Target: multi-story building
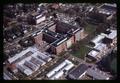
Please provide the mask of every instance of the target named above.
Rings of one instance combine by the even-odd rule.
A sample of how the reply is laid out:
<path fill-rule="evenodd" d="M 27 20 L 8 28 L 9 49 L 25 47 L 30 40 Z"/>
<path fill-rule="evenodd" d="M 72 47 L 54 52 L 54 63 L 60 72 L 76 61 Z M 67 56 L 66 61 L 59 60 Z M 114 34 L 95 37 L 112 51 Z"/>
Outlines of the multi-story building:
<path fill-rule="evenodd" d="M 42 30 L 40 31 L 37 33 L 36 32 L 34 36 L 33 36 L 36 44 L 38 45 L 42 45 L 43 43 L 43 38 L 42 40 L 43 36 Z"/>
<path fill-rule="evenodd" d="M 73 44 L 77 42 L 78 41 L 79 41 L 84 38 L 84 29 L 80 27 L 76 27 L 62 22 L 57 21 L 56 23 L 52 23 L 49 25 L 47 25 L 45 29 L 35 34 L 37 35 L 34 35 L 35 43 L 39 45 L 41 45 L 45 42 L 49 43 L 48 44 L 48 47 L 51 52 L 51 53 L 58 54 L 62 52 L 63 51 L 67 51 L 67 48 L 70 48 L 72 45 Z"/>

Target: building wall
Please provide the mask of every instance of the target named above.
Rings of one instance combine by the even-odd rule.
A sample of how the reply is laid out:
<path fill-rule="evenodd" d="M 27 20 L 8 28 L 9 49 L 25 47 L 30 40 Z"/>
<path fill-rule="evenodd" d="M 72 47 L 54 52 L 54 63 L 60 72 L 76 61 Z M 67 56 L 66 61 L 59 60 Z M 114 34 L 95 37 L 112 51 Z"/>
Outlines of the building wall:
<path fill-rule="evenodd" d="M 55 32 L 56 30 L 56 25 L 57 24 L 53 25 L 47 29 L 50 29 L 48 30 Z"/>
<path fill-rule="evenodd" d="M 46 17 L 44 16 L 42 17 L 41 17 L 37 19 L 36 20 L 36 24 L 38 24 L 46 20 Z"/>
<path fill-rule="evenodd" d="M 60 53 L 64 51 L 67 51 L 67 47 L 68 48 L 71 46 L 73 46 L 71 45 L 75 43 L 74 38 L 74 36 L 71 37 L 71 38 L 57 46 L 58 47 L 52 46 L 51 45 L 51 50 L 53 53 L 58 55 Z"/>
<path fill-rule="evenodd" d="M 72 46 L 72 44 L 74 44 L 75 43 L 74 38 L 74 36 L 71 37 L 71 38 L 66 41 L 66 47 L 68 48 Z"/>
<path fill-rule="evenodd" d="M 78 41 L 79 41 L 85 37 L 84 30 L 84 29 L 81 30 L 75 33 L 75 42 Z"/>
<path fill-rule="evenodd" d="M 62 53 L 61 52 L 66 50 L 67 49 L 65 43 L 66 42 L 63 43 L 56 47 L 56 54 Z"/>
<path fill-rule="evenodd" d="M 51 45 L 50 49 L 53 54 L 56 54 L 56 47 L 52 46 Z"/>
<path fill-rule="evenodd" d="M 43 35 L 41 32 L 39 35 L 38 33 L 38 35 L 34 37 L 35 41 L 36 44 L 41 45 L 42 45 L 43 41 L 42 39 Z"/>
<path fill-rule="evenodd" d="M 63 43 L 57 46 L 58 47 L 52 46 L 51 45 L 51 50 L 53 53 L 57 55 L 63 51 L 66 51 L 67 50 L 66 43 L 64 41 Z"/>
<path fill-rule="evenodd" d="M 78 41 L 80 41 L 80 31 L 78 31 L 75 35 L 75 42 Z"/>
<path fill-rule="evenodd" d="M 80 29 L 80 39 L 83 39 L 85 37 L 84 30 L 83 28 L 81 31 Z"/>

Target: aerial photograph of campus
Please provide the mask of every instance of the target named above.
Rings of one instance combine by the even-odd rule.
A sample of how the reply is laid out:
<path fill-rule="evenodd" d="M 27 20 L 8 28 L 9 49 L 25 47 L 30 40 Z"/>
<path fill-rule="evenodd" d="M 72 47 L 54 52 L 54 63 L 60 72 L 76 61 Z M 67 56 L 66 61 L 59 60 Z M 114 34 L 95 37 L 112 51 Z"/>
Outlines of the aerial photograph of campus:
<path fill-rule="evenodd" d="M 33 3 L 29 4 L 21 3 L 14 3 L 12 4 L 5 4 L 3 7 L 3 54 L 4 52 L 3 59 L 3 79 L 6 80 L 115 80 L 117 77 L 117 4 L 113 3 Z"/>

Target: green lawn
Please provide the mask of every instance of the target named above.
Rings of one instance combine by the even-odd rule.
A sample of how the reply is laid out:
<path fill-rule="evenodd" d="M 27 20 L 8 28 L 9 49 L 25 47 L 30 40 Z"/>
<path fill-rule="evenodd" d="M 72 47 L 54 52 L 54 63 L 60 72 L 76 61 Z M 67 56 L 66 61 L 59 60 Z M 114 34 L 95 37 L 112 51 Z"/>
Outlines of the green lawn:
<path fill-rule="evenodd" d="M 112 70 L 116 73 L 117 73 L 117 59 L 115 58 L 111 63 L 110 67 L 111 67 Z"/>
<path fill-rule="evenodd" d="M 95 30 L 97 26 L 89 24 L 87 24 L 86 28 L 85 26 L 85 31 L 89 34 L 95 31 Z"/>
<path fill-rule="evenodd" d="M 82 59 L 84 59 L 85 55 L 85 54 L 89 52 L 89 49 L 87 47 L 83 46 L 83 47 L 76 51 L 72 52 L 73 55 Z"/>
<path fill-rule="evenodd" d="M 78 58 L 84 59 L 85 56 L 91 49 L 85 46 L 83 43 L 80 42 L 72 46 L 72 49 L 71 53 L 73 56 L 80 57 Z"/>
<path fill-rule="evenodd" d="M 85 39 L 80 41 L 73 45 L 72 44 L 71 50 L 72 48 L 71 54 L 74 56 L 78 57 L 82 59 L 84 59 L 84 57 L 87 53 L 88 55 L 88 52 L 92 49 L 85 46 L 86 45 L 87 45 L 90 40 L 95 37 L 95 34 L 92 34 L 95 30 L 97 26 L 89 24 L 87 24 L 87 26 L 85 28 L 85 32 L 88 33 L 89 37 L 85 38 Z"/>

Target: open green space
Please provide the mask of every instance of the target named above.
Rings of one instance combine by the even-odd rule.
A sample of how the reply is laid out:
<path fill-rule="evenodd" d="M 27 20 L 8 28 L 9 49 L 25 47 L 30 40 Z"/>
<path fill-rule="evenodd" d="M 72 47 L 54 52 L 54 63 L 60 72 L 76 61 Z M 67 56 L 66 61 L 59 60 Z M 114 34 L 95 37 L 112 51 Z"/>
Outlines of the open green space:
<path fill-rule="evenodd" d="M 81 42 L 78 42 L 71 47 L 72 51 L 71 52 L 72 55 L 82 59 L 84 59 L 85 56 L 91 49 L 87 47 Z"/>
<path fill-rule="evenodd" d="M 89 34 L 95 31 L 97 27 L 97 26 L 91 24 L 87 24 L 85 28 L 84 27 L 85 31 L 86 32 Z"/>
<path fill-rule="evenodd" d="M 91 24 L 87 24 L 85 28 L 84 28 L 86 33 L 89 35 L 84 39 L 80 41 L 75 44 L 72 45 L 71 50 L 72 48 L 71 54 L 74 56 L 78 57 L 82 59 L 84 59 L 85 55 L 88 54 L 91 49 L 91 48 L 86 47 L 86 46 L 89 42 L 90 40 L 96 36 L 96 34 L 94 34 L 95 30 L 96 30 L 97 26 Z"/>
<path fill-rule="evenodd" d="M 117 73 L 117 59 L 116 58 L 111 62 L 110 66 L 112 70 L 116 73 Z"/>
<path fill-rule="evenodd" d="M 98 26 L 90 24 L 87 24 L 85 28 L 85 31 L 88 35 L 83 41 L 88 43 L 84 44 L 92 47 L 95 46 L 93 45 L 89 42 L 99 34 L 98 32 L 97 34 L 96 28 L 97 30 Z"/>

